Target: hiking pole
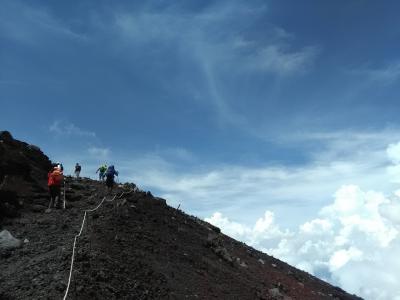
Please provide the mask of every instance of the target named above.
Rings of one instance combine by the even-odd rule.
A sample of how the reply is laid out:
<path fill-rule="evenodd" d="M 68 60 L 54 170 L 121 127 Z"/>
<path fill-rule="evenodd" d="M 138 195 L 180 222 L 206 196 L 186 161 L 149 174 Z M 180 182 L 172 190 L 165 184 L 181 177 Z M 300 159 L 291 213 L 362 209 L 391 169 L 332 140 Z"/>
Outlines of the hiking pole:
<path fill-rule="evenodd" d="M 66 181 L 64 177 L 64 186 L 63 191 L 64 189 L 63 194 L 63 208 L 65 211 L 66 207 L 66 187 L 65 189 Z"/>
<path fill-rule="evenodd" d="M 52 200 L 53 200 L 51 196 L 50 199 L 49 205 L 47 210 L 50 210 L 51 208 Z"/>

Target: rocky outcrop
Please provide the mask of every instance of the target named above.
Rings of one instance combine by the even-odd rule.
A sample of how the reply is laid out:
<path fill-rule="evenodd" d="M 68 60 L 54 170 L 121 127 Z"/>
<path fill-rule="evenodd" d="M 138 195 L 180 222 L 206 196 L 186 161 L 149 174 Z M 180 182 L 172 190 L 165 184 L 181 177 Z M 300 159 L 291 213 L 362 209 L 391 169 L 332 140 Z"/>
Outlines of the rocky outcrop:
<path fill-rule="evenodd" d="M 0 229 L 2 224 L 2 220 L 6 217 L 14 217 L 18 216 L 20 211 L 24 206 L 34 205 L 35 199 L 46 197 L 46 183 L 47 173 L 51 166 L 51 163 L 47 156 L 36 146 L 25 143 L 14 139 L 8 131 L 0 131 Z"/>

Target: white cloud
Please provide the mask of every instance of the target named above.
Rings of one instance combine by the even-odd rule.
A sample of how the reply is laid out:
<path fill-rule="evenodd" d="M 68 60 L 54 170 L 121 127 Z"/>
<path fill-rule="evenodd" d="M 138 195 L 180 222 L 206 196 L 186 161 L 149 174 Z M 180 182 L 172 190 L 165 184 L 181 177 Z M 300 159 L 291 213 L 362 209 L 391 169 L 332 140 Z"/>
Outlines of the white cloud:
<path fill-rule="evenodd" d="M 326 280 L 366 299 L 381 300 L 400 298 L 400 263 L 398 259 L 398 252 L 400 248 L 400 192 L 396 191 L 389 196 L 382 192 L 373 191 L 374 184 L 367 185 L 365 190 L 357 185 L 341 185 L 333 195 L 333 201 L 320 209 L 317 217 L 312 218 L 295 228 L 284 229 L 279 225 L 283 220 L 274 221 L 273 212 L 267 211 L 262 221 L 256 220 L 254 226 L 249 226 L 236 221 L 231 221 L 221 213 L 215 214 L 206 220 L 219 227 L 230 235 L 238 239 Z M 382 145 L 381 154 L 386 155 L 395 163 L 400 163 L 397 159 L 397 144 L 391 144 L 386 148 Z M 381 164 L 379 173 L 382 181 L 387 180 L 391 173 L 385 172 L 386 166 Z M 377 156 L 375 148 L 372 156 L 379 161 L 368 161 L 373 165 L 380 165 L 384 157 Z M 362 174 L 357 172 L 355 176 L 370 176 L 366 173 Z M 379 178 L 375 185 L 381 187 L 385 186 L 379 183 Z M 331 154 L 327 156 L 322 155 L 319 157 L 337 157 Z M 318 185 L 320 181 L 315 181 L 314 185 Z M 352 166 L 353 171 L 357 169 Z"/>
<path fill-rule="evenodd" d="M 389 158 L 393 163 L 398 164 L 400 163 L 400 142 L 395 144 L 390 144 L 387 149 L 387 154 Z"/>
<path fill-rule="evenodd" d="M 266 211 L 263 217 L 259 218 L 256 222 L 252 227 L 245 225 L 232 221 L 225 217 L 219 212 L 214 213 L 210 218 L 206 218 L 205 220 L 223 229 L 224 233 L 237 238 L 241 240 L 245 240 L 247 242 L 251 245 L 256 247 L 260 247 L 264 250 L 269 248 L 269 246 L 272 246 L 276 243 L 282 238 L 291 236 L 288 231 L 282 231 L 274 222 L 274 215 L 271 211 Z M 260 243 L 262 240 L 262 244 Z"/>
<path fill-rule="evenodd" d="M 111 150 L 107 148 L 91 147 L 88 149 L 88 153 L 92 156 L 93 156 L 97 159 L 106 159 L 109 157 Z"/>
<path fill-rule="evenodd" d="M 225 165 L 209 167 L 203 166 L 201 170 L 191 171 L 176 170 L 172 162 L 164 157 L 163 154 L 147 157 L 143 163 L 144 157 L 125 161 L 127 178 L 132 180 L 160 194 L 176 205 L 180 203 L 186 207 L 190 207 L 193 213 L 203 217 L 208 216 L 216 211 L 227 214 L 238 216 L 238 220 L 245 222 L 251 218 L 257 218 L 260 209 L 265 210 L 273 210 L 280 219 L 287 214 L 296 218 L 285 218 L 285 226 L 295 226 L 294 222 L 304 222 L 313 215 L 317 213 L 320 208 L 327 205 L 331 197 L 340 186 L 351 184 L 356 185 L 361 189 L 374 189 L 389 192 L 395 189 L 396 185 L 390 180 L 391 174 L 388 170 L 388 160 L 386 150 L 387 143 L 394 134 L 390 133 L 383 133 L 384 137 L 377 134 L 363 135 L 359 133 L 347 133 L 341 141 L 339 137 L 326 139 L 319 139 L 322 151 L 316 152 L 310 151 L 309 162 L 302 165 L 287 166 L 279 165 L 262 165 L 255 167 Z M 351 198 L 349 203 L 347 197 L 341 198 L 338 194 L 336 209 L 345 209 L 350 206 L 357 210 L 358 198 Z M 246 210 L 246 217 L 241 214 L 242 210 Z M 307 140 L 306 143 L 315 143 L 316 141 Z"/>
<path fill-rule="evenodd" d="M 329 260 L 329 264 L 332 271 L 333 272 L 341 268 L 347 264 L 348 262 L 352 260 L 356 260 L 360 261 L 363 253 L 358 249 L 354 247 L 351 247 L 347 249 L 342 249 L 335 251 L 332 255 Z"/>
<path fill-rule="evenodd" d="M 314 61 L 316 56 L 318 52 L 316 47 L 306 47 L 298 51 L 290 52 L 283 49 L 281 45 L 270 45 L 257 52 L 249 61 L 250 66 L 255 69 L 275 73 L 281 75 L 289 75 L 297 73 L 306 71 Z"/>
<path fill-rule="evenodd" d="M 49 130 L 51 132 L 57 134 L 55 135 L 67 136 L 71 136 L 90 137 L 96 137 L 96 136 L 95 132 L 84 130 L 71 123 L 59 121 L 54 121 L 52 125 L 50 125 Z"/>
<path fill-rule="evenodd" d="M 400 271 L 400 263 L 397 263 L 397 252 L 400 248 L 399 224 L 393 222 L 380 213 L 380 208 L 386 205 L 400 209 L 400 198 L 390 200 L 385 198 L 383 194 L 369 191 L 365 192 L 355 186 L 342 186 L 335 195 L 333 203 L 320 211 L 320 217 L 311 220 L 299 226 L 297 230 L 283 230 L 275 221 L 271 212 L 267 211 L 264 217 L 256 221 L 254 226 L 248 226 L 231 220 L 219 213 L 213 214 L 207 221 L 221 228 L 223 232 L 266 252 L 342 287 L 348 291 L 369 299 L 384 299 L 400 297 L 400 279 L 398 275 Z M 351 203 L 356 198 L 356 205 L 342 206 L 340 198 L 346 197 L 346 192 Z"/>
<path fill-rule="evenodd" d="M 363 72 L 371 79 L 371 80 L 383 83 L 384 84 L 391 84 L 397 81 L 400 77 L 400 61 L 396 61 L 383 68 L 369 69 Z M 360 71 L 361 73 L 364 71 Z"/>

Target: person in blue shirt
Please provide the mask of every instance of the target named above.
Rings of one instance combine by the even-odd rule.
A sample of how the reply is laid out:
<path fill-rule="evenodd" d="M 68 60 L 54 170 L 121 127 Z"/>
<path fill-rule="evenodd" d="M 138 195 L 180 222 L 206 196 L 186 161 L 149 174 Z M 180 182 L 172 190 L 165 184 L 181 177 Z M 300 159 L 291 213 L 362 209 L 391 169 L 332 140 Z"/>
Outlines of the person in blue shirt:
<path fill-rule="evenodd" d="M 113 165 L 110 165 L 105 173 L 106 179 L 106 185 L 108 189 L 109 192 L 111 192 L 113 188 L 114 184 L 114 177 L 117 176 L 118 176 L 118 171 L 116 171 Z"/>

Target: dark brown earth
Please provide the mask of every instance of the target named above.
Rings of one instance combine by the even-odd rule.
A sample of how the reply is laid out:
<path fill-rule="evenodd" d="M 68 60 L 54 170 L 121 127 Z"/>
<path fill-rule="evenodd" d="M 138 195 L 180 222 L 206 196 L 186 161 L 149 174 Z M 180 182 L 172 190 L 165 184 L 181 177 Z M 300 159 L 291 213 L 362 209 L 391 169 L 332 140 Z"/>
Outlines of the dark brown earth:
<path fill-rule="evenodd" d="M 199 219 L 167 205 L 164 200 L 137 189 L 134 184 L 119 185 L 112 194 L 107 195 L 102 183 L 88 179 L 78 180 L 68 177 L 66 183 L 67 210 L 54 209 L 49 213 L 44 212 L 49 201 L 43 189 L 46 183 L 45 178 L 50 162 L 36 147 L 31 157 L 24 153 L 30 149 L 29 144 L 20 144 L 14 140 L 0 142 L 0 185 L 6 174 L 12 184 L 5 183 L 0 189 L 0 214 L 3 218 L 0 228 L 9 230 L 15 237 L 25 241 L 22 247 L 12 250 L 0 250 L 0 299 L 63 299 L 67 285 L 74 237 L 79 231 L 83 216 L 83 210 L 95 207 L 106 196 L 107 201 L 98 210 L 89 214 L 81 236 L 78 240 L 72 282 L 67 299 L 287 299 L 360 299 L 266 254 L 260 252 L 221 233 L 219 229 Z M 21 162 L 21 157 L 25 157 L 24 166 L 29 165 L 30 169 L 21 174 L 10 167 L 16 161 Z M 6 198 L 9 192 L 15 196 Z"/>

